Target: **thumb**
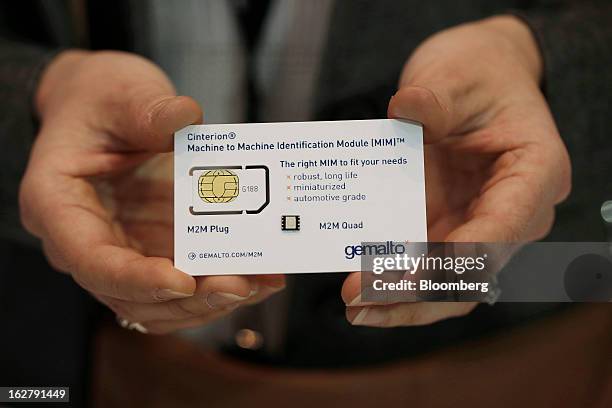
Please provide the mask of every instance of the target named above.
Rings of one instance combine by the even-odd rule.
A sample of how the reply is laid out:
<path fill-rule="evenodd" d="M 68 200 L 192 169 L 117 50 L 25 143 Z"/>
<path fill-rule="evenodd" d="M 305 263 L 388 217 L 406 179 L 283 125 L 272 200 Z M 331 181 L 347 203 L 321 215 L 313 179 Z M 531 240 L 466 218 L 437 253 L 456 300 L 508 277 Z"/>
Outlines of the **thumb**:
<path fill-rule="evenodd" d="M 156 152 L 166 152 L 172 150 L 173 142 L 172 134 L 185 126 L 197 123 L 201 123 L 203 115 L 201 107 L 193 98 L 186 96 L 176 96 L 167 92 L 152 93 L 147 92 L 136 94 L 127 100 L 127 104 L 124 110 L 119 113 L 118 129 L 116 131 L 119 136 L 131 146 L 145 151 Z"/>
<path fill-rule="evenodd" d="M 452 126 L 452 105 L 449 99 L 438 95 L 432 90 L 428 88 L 420 86 L 407 86 L 399 89 L 389 102 L 388 111 L 389 118 L 406 119 L 419 122 L 423 124 L 425 139 L 425 143 L 435 143 L 450 133 Z"/>
<path fill-rule="evenodd" d="M 452 134 L 459 134 L 471 130 L 477 125 L 476 120 L 484 110 L 485 104 L 483 98 L 479 96 L 478 88 L 468 83 L 449 79 L 411 83 L 401 86 L 391 99 L 388 106 L 388 117 L 415 121 L 423 124 L 425 137 L 425 143 L 435 143 Z"/>

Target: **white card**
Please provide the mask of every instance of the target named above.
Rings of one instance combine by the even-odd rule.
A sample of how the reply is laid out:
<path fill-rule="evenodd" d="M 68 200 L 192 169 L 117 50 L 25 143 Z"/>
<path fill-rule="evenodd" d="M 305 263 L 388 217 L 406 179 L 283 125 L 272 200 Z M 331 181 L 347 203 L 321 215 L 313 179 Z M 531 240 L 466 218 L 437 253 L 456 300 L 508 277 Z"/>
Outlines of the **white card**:
<path fill-rule="evenodd" d="M 280 273 L 347 272 L 360 270 L 359 247 L 365 242 L 423 242 L 427 240 L 422 127 L 413 123 L 385 119 L 376 120 L 206 125 L 189 126 L 175 133 L 174 255 L 176 268 L 192 275 L 256 274 Z"/>

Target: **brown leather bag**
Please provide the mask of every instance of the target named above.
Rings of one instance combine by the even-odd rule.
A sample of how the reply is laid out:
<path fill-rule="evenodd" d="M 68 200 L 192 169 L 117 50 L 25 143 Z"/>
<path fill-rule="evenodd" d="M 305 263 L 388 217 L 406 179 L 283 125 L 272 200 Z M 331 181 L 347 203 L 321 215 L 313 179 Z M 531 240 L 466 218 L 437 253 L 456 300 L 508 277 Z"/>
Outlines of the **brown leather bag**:
<path fill-rule="evenodd" d="M 546 319 L 487 338 L 456 345 L 409 361 L 399 361 L 395 364 L 347 370 L 290 370 L 250 365 L 213 353 L 205 352 L 183 339 L 171 336 L 151 336 L 126 331 L 112 325 L 103 326 L 97 337 L 93 394 L 95 407 L 226 407 L 241 406 L 258 407 L 289 406 L 293 408 L 327 406 L 359 408 L 388 406 L 431 407 L 612 407 L 612 305 L 607 304 L 581 306 Z"/>

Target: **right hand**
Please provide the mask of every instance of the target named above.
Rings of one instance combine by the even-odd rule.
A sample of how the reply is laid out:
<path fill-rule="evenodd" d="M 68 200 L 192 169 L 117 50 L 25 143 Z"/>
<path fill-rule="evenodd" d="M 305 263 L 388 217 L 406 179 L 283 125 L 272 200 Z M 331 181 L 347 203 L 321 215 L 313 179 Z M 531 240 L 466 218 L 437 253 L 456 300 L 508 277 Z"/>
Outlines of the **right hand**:
<path fill-rule="evenodd" d="M 192 98 L 176 95 L 173 86 L 161 70 L 143 58 L 127 53 L 66 51 L 58 55 L 44 71 L 36 95 L 36 107 L 42 124 L 21 186 L 20 205 L 22 222 L 27 229 L 42 240 L 44 251 L 52 266 L 71 275 L 75 281 L 120 316 L 153 333 L 165 333 L 204 324 L 229 312 L 238 306 L 263 300 L 284 287 L 283 275 L 192 277 L 173 267 L 172 257 L 173 237 L 173 190 L 171 177 L 159 177 L 160 169 L 172 169 L 163 165 L 164 160 L 153 156 L 172 150 L 172 133 L 185 126 L 202 121 L 202 110 Z"/>
<path fill-rule="evenodd" d="M 417 48 L 404 66 L 398 90 L 388 104 L 389 117 L 416 121 L 423 124 L 425 133 L 425 178 L 427 205 L 428 239 L 433 242 L 527 243 L 546 236 L 553 224 L 556 205 L 567 197 L 571 188 L 571 165 L 567 151 L 539 86 L 543 63 L 536 41 L 527 25 L 515 16 L 497 16 L 448 29 L 434 35 Z M 361 302 L 360 273 L 353 273 L 346 279 L 342 292 L 343 298 L 348 305 L 347 316 L 353 324 L 380 327 L 410 326 L 429 324 L 448 318 L 466 315 L 476 307 L 475 302 L 409 302 L 365 304 Z M 501 262 L 508 254 L 497 254 L 495 262 Z"/>

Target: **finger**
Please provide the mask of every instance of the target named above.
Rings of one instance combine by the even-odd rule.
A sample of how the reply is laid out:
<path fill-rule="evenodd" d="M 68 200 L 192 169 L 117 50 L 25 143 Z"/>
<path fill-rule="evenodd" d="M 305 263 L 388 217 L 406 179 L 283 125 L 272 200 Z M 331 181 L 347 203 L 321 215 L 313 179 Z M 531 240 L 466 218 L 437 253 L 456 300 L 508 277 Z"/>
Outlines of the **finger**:
<path fill-rule="evenodd" d="M 196 306 L 201 309 L 197 312 L 183 306 L 176 300 L 158 303 L 136 303 L 98 295 L 96 297 L 99 301 L 107 306 L 118 316 L 132 322 L 136 322 L 145 325 L 150 322 L 182 321 L 197 318 L 204 318 L 210 315 L 216 316 L 223 312 L 234 309 L 241 305 L 238 303 L 233 303 L 223 306 L 212 308 L 207 304 L 205 296 L 194 296 L 200 303 Z"/>
<path fill-rule="evenodd" d="M 79 284 L 89 291 L 120 299 L 142 302 L 153 302 L 191 296 L 195 289 L 195 280 L 191 277 L 173 267 L 171 260 L 166 258 L 146 257 L 131 249 L 125 248 L 113 228 L 113 224 L 98 199 L 92 186 L 84 180 L 71 178 L 67 176 L 59 176 L 51 183 L 40 182 L 40 187 L 31 199 L 39 203 L 41 199 L 49 204 L 37 208 L 42 225 L 41 235 L 47 247 L 52 248 L 55 255 Z M 54 188 L 64 191 L 68 190 L 73 194 L 64 196 L 58 200 L 52 198 Z"/>
<path fill-rule="evenodd" d="M 284 286 L 279 287 L 260 285 L 258 290 L 248 299 L 239 306 L 244 306 L 256 304 L 261 302 L 267 299 L 271 296 L 283 290 Z"/>
<path fill-rule="evenodd" d="M 341 291 L 341 296 L 344 302 L 348 306 L 352 306 L 363 305 L 364 303 L 361 297 L 362 290 L 361 283 L 361 276 L 362 272 L 353 272 L 348 275 L 344 281 Z"/>
<path fill-rule="evenodd" d="M 362 276 L 363 272 L 355 272 L 348 275 L 343 283 L 341 291 L 341 296 L 344 302 L 347 307 L 378 305 L 385 305 L 404 302 L 408 299 L 412 299 L 414 297 L 398 296 L 392 291 L 383 290 L 376 293 L 376 301 L 369 300 L 363 298 L 364 289 L 362 286 Z M 372 280 L 368 277 L 368 285 L 372 283 Z M 400 275 L 396 272 L 395 277 Z"/>
<path fill-rule="evenodd" d="M 346 315 L 347 319 L 351 324 L 359 326 L 384 327 L 413 326 L 426 325 L 449 318 L 463 316 L 467 314 L 473 310 L 477 304 L 472 302 L 421 302 L 419 303 L 402 303 L 390 305 L 347 308 Z"/>
<path fill-rule="evenodd" d="M 268 287 L 281 289 L 285 287 L 286 281 L 285 275 L 279 274 L 268 274 L 264 275 L 252 275 L 248 278 L 255 282 L 256 285 L 263 285 Z"/>
<path fill-rule="evenodd" d="M 229 307 L 237 306 L 251 297 L 257 292 L 257 287 L 253 286 L 247 277 L 243 276 L 211 276 L 196 278 L 197 284 L 197 288 L 194 296 L 189 298 L 165 303 L 162 308 L 149 308 L 149 310 L 138 310 L 135 312 L 148 313 L 141 317 L 135 316 L 136 321 L 163 320 L 173 320 L 188 319 L 209 314 L 214 313 Z"/>
<path fill-rule="evenodd" d="M 172 90 L 163 87 L 141 88 L 134 89 L 126 99 L 125 106 L 118 114 L 118 118 L 113 127 L 114 133 L 131 147 L 153 152 L 167 152 L 172 150 L 173 142 L 172 134 L 182 128 L 189 125 L 202 122 L 202 109 L 194 99 L 186 96 L 175 96 Z"/>
<path fill-rule="evenodd" d="M 464 223 L 454 230 L 444 239 L 448 242 L 520 242 L 529 241 L 540 238 L 551 227 L 554 216 L 554 200 L 547 190 L 546 181 L 542 175 L 532 171 L 524 164 L 525 160 L 517 159 L 515 151 L 502 155 L 498 161 L 502 161 L 509 156 L 512 163 L 508 168 L 499 170 L 494 178 L 484 186 L 483 190 L 471 205 Z"/>
<path fill-rule="evenodd" d="M 133 322 L 145 323 L 151 321 L 181 320 L 204 316 L 225 309 L 260 302 L 283 288 L 261 285 L 245 276 L 212 276 L 195 278 L 198 284 L 193 296 L 189 298 L 160 303 L 138 303 L 120 300 L 107 297 L 99 297 L 101 301 L 107 305 L 118 315 Z"/>
<path fill-rule="evenodd" d="M 134 172 L 133 177 L 127 178 L 116 177 L 111 183 L 97 183 L 96 187 L 102 201 L 112 214 L 114 219 L 120 223 L 131 245 L 145 255 L 173 258 L 173 201 L 172 162 L 170 154 L 158 154 Z"/>
<path fill-rule="evenodd" d="M 185 329 L 203 326 L 232 312 L 236 309 L 240 307 L 260 302 L 266 299 L 284 288 L 276 286 L 260 285 L 258 290 L 252 294 L 247 300 L 222 306 L 220 307 L 211 309 L 208 313 L 186 319 L 180 320 L 152 321 L 141 324 L 147 332 L 155 334 L 166 334 Z M 270 275 L 262 275 L 255 278 L 259 279 L 263 276 L 272 276 Z"/>
<path fill-rule="evenodd" d="M 471 219 L 454 230 L 445 238 L 445 242 L 499 242 L 514 243 L 529 242 L 543 238 L 550 232 L 554 221 L 554 208 L 543 209 L 542 213 L 534 214 L 534 211 L 529 209 L 532 203 L 516 203 L 517 207 L 522 205 L 525 209 L 509 208 L 505 212 L 503 207 L 490 212 L 483 210 L 477 212 Z M 508 216 L 509 211 L 515 212 Z"/>
<path fill-rule="evenodd" d="M 148 221 L 130 222 L 121 221 L 122 226 L 128 239 L 129 245 L 137 250 L 145 256 L 154 256 L 172 259 L 174 255 L 173 238 L 173 226 L 157 222 Z"/>

